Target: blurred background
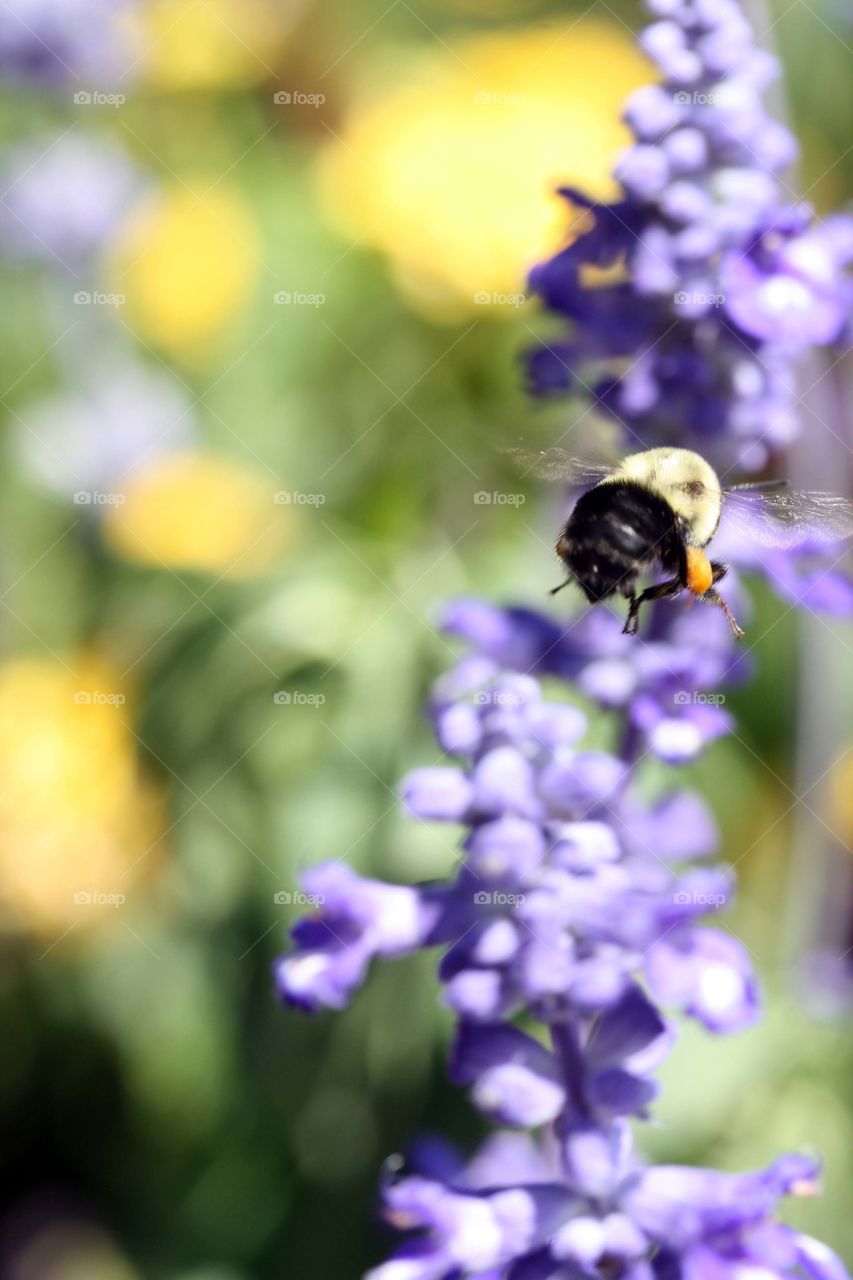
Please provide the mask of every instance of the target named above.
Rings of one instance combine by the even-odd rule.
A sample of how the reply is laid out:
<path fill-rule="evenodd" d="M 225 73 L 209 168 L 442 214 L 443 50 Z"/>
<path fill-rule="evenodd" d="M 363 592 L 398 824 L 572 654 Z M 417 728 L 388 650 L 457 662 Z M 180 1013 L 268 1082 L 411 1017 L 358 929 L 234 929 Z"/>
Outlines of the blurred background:
<path fill-rule="evenodd" d="M 540 607 L 555 575 L 550 549 L 560 498 L 512 477 L 499 450 L 520 440 L 546 447 L 566 431 L 576 407 L 532 405 L 521 388 L 520 352 L 546 326 L 523 296 L 525 270 L 567 230 L 553 187 L 568 180 L 607 196 L 622 98 L 650 74 L 630 40 L 642 16 L 635 4 L 492 0 L 10 0 L 0 7 L 0 221 L 2 364 L 0 771 L 2 1209 L 0 1275 L 17 1280 L 258 1280 L 291 1275 L 350 1280 L 383 1253 L 373 1197 L 380 1161 L 424 1129 L 473 1145 L 481 1122 L 443 1078 L 449 1020 L 439 1008 L 429 957 L 377 970 L 348 1013 L 309 1020 L 276 1006 L 269 968 L 299 907 L 298 873 L 321 858 L 345 858 L 362 872 L 409 881 L 448 874 L 455 858 L 449 836 L 405 823 L 394 798 L 400 773 L 437 756 L 420 709 L 429 682 L 453 657 L 435 626 L 442 602 L 465 591 Z M 642 1139 L 654 1158 L 749 1167 L 791 1147 L 816 1146 L 826 1157 L 826 1196 L 796 1208 L 797 1221 L 853 1258 L 851 1081 L 849 852 L 853 827 L 851 628 L 797 617 L 756 583 L 757 676 L 731 699 L 740 735 L 713 746 L 690 781 L 711 796 L 743 885 L 731 923 L 752 950 L 770 996 L 765 1021 L 749 1034 L 715 1042 L 688 1027 L 668 1067 L 657 1123 Z M 778 1 L 755 19 L 785 61 L 790 112 L 805 151 L 800 183 L 821 210 L 844 204 L 853 190 L 853 23 L 843 0 Z M 845 362 L 821 384 L 844 444 Z M 850 451 L 834 442 L 833 487 L 842 488 Z"/>

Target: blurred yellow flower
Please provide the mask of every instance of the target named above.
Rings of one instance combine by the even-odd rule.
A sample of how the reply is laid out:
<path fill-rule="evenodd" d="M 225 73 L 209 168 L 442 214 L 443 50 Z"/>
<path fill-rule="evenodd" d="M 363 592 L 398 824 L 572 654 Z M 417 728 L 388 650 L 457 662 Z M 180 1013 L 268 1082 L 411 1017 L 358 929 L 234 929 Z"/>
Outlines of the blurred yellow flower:
<path fill-rule="evenodd" d="M 115 553 L 129 560 L 148 565 L 191 570 L 233 578 L 249 577 L 271 564 L 281 547 L 283 527 L 292 525 L 292 508 L 275 502 L 273 485 L 256 472 L 227 459 L 200 453 L 167 454 L 137 472 L 124 488 L 124 504 L 113 506 L 104 518 L 104 536 Z"/>
<path fill-rule="evenodd" d="M 199 356 L 204 344 L 224 330 L 248 299 L 257 275 L 256 230 L 249 210 L 237 194 L 212 191 L 197 198 L 185 190 L 165 191 L 136 210 L 130 217 L 114 249 L 113 271 L 117 292 L 125 297 L 129 322 L 143 339 L 179 355 Z"/>
<path fill-rule="evenodd" d="M 239 86 L 269 78 L 273 69 L 269 64 L 276 59 L 287 27 L 292 23 L 291 9 L 299 10 L 305 6 L 293 0 L 283 7 L 268 0 L 148 0 L 140 15 L 140 41 L 147 51 L 143 61 L 146 78 L 158 88 L 177 90 Z"/>
<path fill-rule="evenodd" d="M 829 816 L 832 827 L 843 841 L 846 848 L 853 849 L 853 744 L 850 744 L 829 775 Z"/>
<path fill-rule="evenodd" d="M 319 179 L 323 206 L 350 238 L 374 245 L 388 256 L 400 285 L 415 302 L 437 311 L 489 306 L 516 307 L 528 267 L 558 244 L 568 222 L 565 207 L 552 193 L 560 183 L 580 184 L 602 199 L 616 193 L 609 173 L 617 154 L 630 138 L 618 119 L 626 93 L 650 79 L 650 68 L 624 31 L 612 23 L 574 19 L 563 28 L 521 28 L 483 37 L 447 40 L 448 46 L 395 58 L 388 73 L 396 87 L 353 108 L 339 139 L 321 155 Z"/>
<path fill-rule="evenodd" d="M 25 656 L 0 664 L 0 894 L 11 914 L 38 931 L 49 932 L 113 919 L 150 865 L 164 825 L 158 792 L 140 776 L 125 689 L 117 669 L 96 657 L 86 654 L 62 660 Z"/>

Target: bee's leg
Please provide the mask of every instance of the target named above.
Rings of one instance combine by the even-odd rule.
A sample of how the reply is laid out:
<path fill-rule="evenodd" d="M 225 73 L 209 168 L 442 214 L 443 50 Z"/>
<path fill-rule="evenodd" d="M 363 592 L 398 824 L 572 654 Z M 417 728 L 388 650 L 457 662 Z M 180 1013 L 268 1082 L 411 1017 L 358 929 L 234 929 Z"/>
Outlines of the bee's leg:
<path fill-rule="evenodd" d="M 645 590 L 638 596 L 631 596 L 629 609 L 623 633 L 633 635 L 637 633 L 639 618 L 639 610 L 643 603 L 675 596 L 684 588 L 684 582 L 680 575 L 672 579 L 658 584 Z"/>
<path fill-rule="evenodd" d="M 725 601 L 713 587 L 724 578 L 728 571 L 729 566 L 723 563 L 711 561 L 712 576 L 712 587 L 705 592 L 702 598 L 709 603 L 715 604 L 722 609 L 736 638 L 740 639 L 745 634 L 731 613 Z"/>
<path fill-rule="evenodd" d="M 702 600 L 716 605 L 722 609 L 730 625 L 735 638 L 740 639 L 746 634 L 736 621 L 723 597 L 712 587 L 705 592 L 701 598 Z"/>
<path fill-rule="evenodd" d="M 629 610 L 623 630 L 623 634 L 634 635 L 637 631 L 639 606 L 640 602 L 638 597 L 632 596 L 630 600 Z"/>

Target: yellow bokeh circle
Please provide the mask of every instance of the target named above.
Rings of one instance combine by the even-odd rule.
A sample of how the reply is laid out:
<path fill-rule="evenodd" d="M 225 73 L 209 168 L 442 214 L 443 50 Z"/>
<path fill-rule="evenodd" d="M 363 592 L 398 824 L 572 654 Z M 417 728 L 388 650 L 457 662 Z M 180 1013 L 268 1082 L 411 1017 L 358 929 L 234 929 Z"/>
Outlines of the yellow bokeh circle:
<path fill-rule="evenodd" d="M 292 507 L 276 504 L 273 478 L 224 457 L 198 452 L 167 454 L 136 472 L 124 487 L 122 502 L 113 505 L 104 517 L 104 536 L 111 549 L 124 559 L 146 565 L 205 573 L 235 579 L 253 576 L 274 561 L 290 531 L 293 518 Z"/>
<path fill-rule="evenodd" d="M 290 11 L 305 8 L 301 0 L 291 0 L 283 7 L 272 0 L 147 0 L 138 17 L 140 43 L 144 50 L 142 64 L 144 79 L 161 90 L 186 90 L 241 86 L 269 78 L 291 20 Z"/>
<path fill-rule="evenodd" d="M 165 189 L 133 211 L 114 249 L 113 272 L 116 292 L 124 299 L 126 320 L 144 342 L 155 344 L 176 355 L 198 355 L 204 344 L 216 338 L 237 319 L 252 293 L 258 272 L 257 235 L 252 216 L 244 201 L 233 192 L 201 191 L 198 196 L 182 189 Z"/>
<path fill-rule="evenodd" d="M 119 670 L 97 657 L 84 654 L 61 658 L 23 657 L 0 664 L 0 899 L 11 917 L 40 932 L 83 929 L 112 918 L 132 899 L 142 878 L 152 869 L 164 827 L 162 799 L 140 772 L 131 721 L 132 707 Z"/>
<path fill-rule="evenodd" d="M 529 266 L 557 246 L 568 221 L 565 207 L 552 193 L 561 184 L 581 185 L 603 200 L 617 194 L 610 173 L 617 154 L 630 139 L 619 118 L 626 94 L 650 78 L 650 68 L 624 30 L 601 21 L 577 20 L 560 28 L 519 29 L 482 37 L 447 40 L 448 46 L 396 57 L 352 108 L 340 135 L 319 161 L 319 188 L 326 213 L 349 237 L 372 245 L 386 254 L 407 296 L 427 306 L 516 308 Z"/>

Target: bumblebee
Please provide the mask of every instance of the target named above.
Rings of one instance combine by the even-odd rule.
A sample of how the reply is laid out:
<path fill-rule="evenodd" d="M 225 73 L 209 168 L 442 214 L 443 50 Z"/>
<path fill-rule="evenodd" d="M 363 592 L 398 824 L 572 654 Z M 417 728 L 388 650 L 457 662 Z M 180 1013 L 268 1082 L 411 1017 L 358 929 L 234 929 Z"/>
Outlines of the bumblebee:
<path fill-rule="evenodd" d="M 716 587 L 728 572 L 728 565 L 705 554 L 724 516 L 732 521 L 738 536 L 769 546 L 793 546 L 805 541 L 832 542 L 853 535 L 853 503 L 829 493 L 791 491 L 783 480 L 724 487 L 710 463 L 692 450 L 662 447 L 629 455 L 614 467 L 596 467 L 569 457 L 559 450 L 534 455 L 512 450 L 517 459 L 547 478 L 581 483 L 595 481 L 577 500 L 557 540 L 556 551 L 568 571 L 568 579 L 553 590 L 552 594 L 575 582 L 592 605 L 621 594 L 629 603 L 624 633 L 637 634 L 642 604 L 676 596 L 683 591 L 722 609 L 736 637 L 745 635 Z M 637 593 L 639 578 L 661 571 L 669 576 Z"/>

